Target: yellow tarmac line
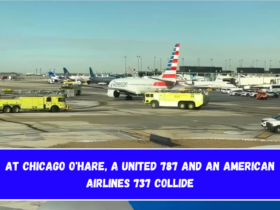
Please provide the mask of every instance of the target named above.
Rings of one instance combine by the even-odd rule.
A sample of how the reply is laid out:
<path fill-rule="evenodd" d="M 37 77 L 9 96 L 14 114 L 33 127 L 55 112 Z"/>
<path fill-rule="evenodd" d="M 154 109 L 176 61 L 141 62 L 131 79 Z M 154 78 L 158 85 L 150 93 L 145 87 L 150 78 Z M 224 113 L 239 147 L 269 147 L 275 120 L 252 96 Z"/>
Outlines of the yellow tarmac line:
<path fill-rule="evenodd" d="M 134 135 L 141 136 L 142 137 L 149 138 L 150 136 L 150 134 L 139 130 L 125 130 L 123 131 L 128 132 Z"/>
<path fill-rule="evenodd" d="M 132 132 L 137 135 L 149 138 L 150 136 L 150 134 L 139 130 L 133 130 Z"/>
<path fill-rule="evenodd" d="M 265 132 L 255 137 L 258 138 L 265 139 L 273 135 L 273 133 L 269 132 Z"/>

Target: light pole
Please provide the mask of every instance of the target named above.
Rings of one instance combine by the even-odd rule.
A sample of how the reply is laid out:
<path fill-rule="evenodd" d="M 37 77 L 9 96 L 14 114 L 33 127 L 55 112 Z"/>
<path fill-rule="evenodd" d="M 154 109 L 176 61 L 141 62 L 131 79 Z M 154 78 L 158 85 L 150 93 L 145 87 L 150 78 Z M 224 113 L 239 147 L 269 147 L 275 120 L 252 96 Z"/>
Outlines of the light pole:
<path fill-rule="evenodd" d="M 264 61 L 264 70 L 266 70 L 266 61 Z"/>
<path fill-rule="evenodd" d="M 241 68 L 243 65 L 243 58 L 241 61 Z"/>
<path fill-rule="evenodd" d="M 155 70 L 155 63 L 156 57 L 154 57 L 154 72 Z"/>
<path fill-rule="evenodd" d="M 211 68 L 213 65 L 213 59 L 211 57 Z"/>
<path fill-rule="evenodd" d="M 137 67 L 138 69 L 137 70 L 139 71 L 139 60 L 140 56 L 137 56 L 138 63 Z"/>
<path fill-rule="evenodd" d="M 140 57 L 140 68 L 142 72 L 142 57 Z"/>
<path fill-rule="evenodd" d="M 270 60 L 270 67 L 271 69 L 271 64 L 272 60 Z"/>
<path fill-rule="evenodd" d="M 229 59 L 229 71 L 230 69 L 230 68 L 231 64 L 230 66 L 231 59 Z"/>
<path fill-rule="evenodd" d="M 256 60 L 256 69 L 258 66 L 258 60 Z"/>
<path fill-rule="evenodd" d="M 184 66 L 184 58 L 182 58 L 182 66 Z"/>
<path fill-rule="evenodd" d="M 254 60 L 253 62 L 253 69 L 254 67 Z"/>
<path fill-rule="evenodd" d="M 126 68 L 126 62 L 127 56 L 124 56 L 125 61 L 125 76 L 127 72 L 126 71 L 127 71 Z"/>
<path fill-rule="evenodd" d="M 160 69 L 159 69 L 161 72 L 161 57 L 160 60 Z"/>

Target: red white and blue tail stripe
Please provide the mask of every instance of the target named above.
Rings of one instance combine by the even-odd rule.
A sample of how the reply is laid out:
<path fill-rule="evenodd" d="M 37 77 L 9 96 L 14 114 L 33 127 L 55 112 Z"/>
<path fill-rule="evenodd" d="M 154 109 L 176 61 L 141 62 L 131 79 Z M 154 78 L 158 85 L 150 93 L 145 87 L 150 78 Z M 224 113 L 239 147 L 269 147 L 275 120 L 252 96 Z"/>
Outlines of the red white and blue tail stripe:
<path fill-rule="evenodd" d="M 161 78 L 166 80 L 169 81 L 176 82 L 176 76 L 178 61 L 180 46 L 180 44 L 176 44 L 171 56 L 168 63 L 166 70 L 162 75 Z"/>

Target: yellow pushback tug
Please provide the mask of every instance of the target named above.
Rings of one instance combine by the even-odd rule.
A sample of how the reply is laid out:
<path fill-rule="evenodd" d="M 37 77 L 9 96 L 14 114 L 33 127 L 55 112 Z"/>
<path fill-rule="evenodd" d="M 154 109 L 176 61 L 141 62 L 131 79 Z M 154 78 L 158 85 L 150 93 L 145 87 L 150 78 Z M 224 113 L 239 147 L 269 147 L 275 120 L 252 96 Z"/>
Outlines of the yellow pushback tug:
<path fill-rule="evenodd" d="M 158 92 L 160 91 L 153 92 L 149 92 L 145 93 L 144 103 L 147 104 L 151 105 L 152 108 L 165 107 L 178 107 L 182 109 L 199 109 L 203 106 L 207 105 L 209 102 L 209 96 L 208 92 L 202 91 L 197 92 L 185 90 L 184 89 L 182 90 L 175 90 L 174 92 L 169 90 Z"/>
<path fill-rule="evenodd" d="M 66 104 L 65 97 L 62 95 L 49 95 L 47 96 L 33 96 L 31 97 L 27 96 L 23 96 L 11 99 L 0 99 L 0 110 L 2 110 L 4 114 L 5 113 L 17 113 L 21 111 L 32 111 L 30 110 L 37 111 L 47 111 L 54 112 L 65 111 L 69 109 L 69 108 Z"/>

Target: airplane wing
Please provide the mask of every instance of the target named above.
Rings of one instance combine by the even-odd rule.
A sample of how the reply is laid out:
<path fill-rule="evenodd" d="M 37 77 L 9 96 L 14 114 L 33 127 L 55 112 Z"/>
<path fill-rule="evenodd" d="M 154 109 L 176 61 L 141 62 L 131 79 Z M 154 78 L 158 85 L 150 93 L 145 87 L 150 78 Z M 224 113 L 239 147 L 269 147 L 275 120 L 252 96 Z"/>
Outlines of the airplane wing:
<path fill-rule="evenodd" d="M 178 81 L 175 79 L 169 79 L 157 78 L 149 77 L 152 79 L 161 81 L 166 82 L 170 82 L 175 83 Z"/>
<path fill-rule="evenodd" d="M 204 89 L 213 88 L 211 89 L 218 88 L 210 85 L 194 85 L 182 84 L 184 85 L 180 84 L 180 87 L 188 89 Z"/>

